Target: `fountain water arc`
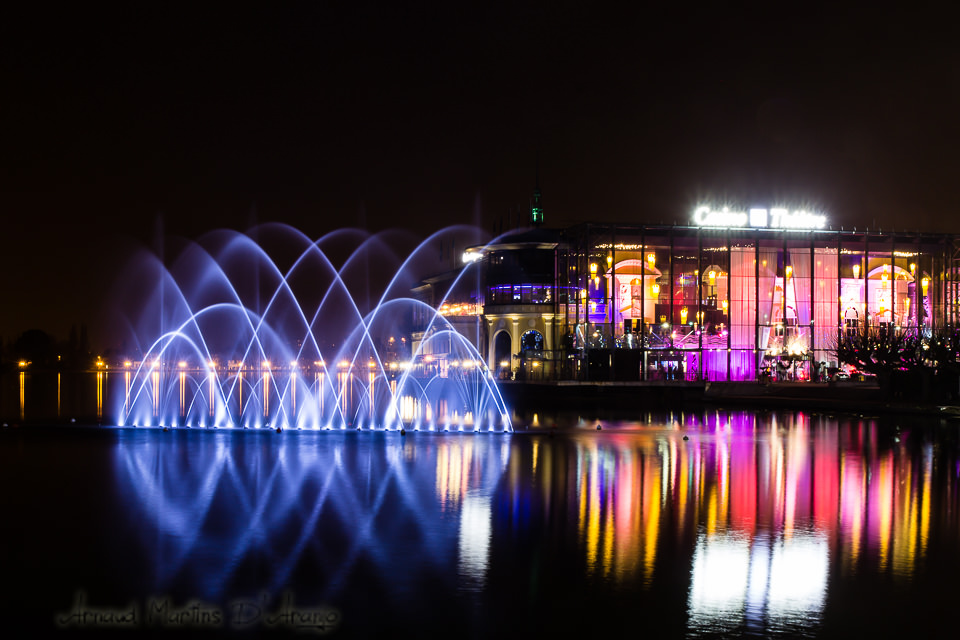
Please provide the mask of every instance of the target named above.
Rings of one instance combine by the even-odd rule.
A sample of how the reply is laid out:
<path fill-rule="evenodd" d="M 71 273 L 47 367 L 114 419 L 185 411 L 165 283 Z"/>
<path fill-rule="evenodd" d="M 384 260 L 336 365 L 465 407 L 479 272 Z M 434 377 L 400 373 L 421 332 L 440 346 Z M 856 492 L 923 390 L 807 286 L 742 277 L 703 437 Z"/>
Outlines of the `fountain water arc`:
<path fill-rule="evenodd" d="M 399 257 L 390 233 L 370 234 L 356 230 L 339 230 L 314 241 L 290 226 L 273 223 L 244 233 L 220 230 L 184 245 L 169 266 L 155 253 L 136 258 L 121 298 L 132 307 L 126 310 L 134 349 L 122 365 L 124 390 L 114 409 L 120 426 L 339 430 L 512 431 L 508 412 L 496 381 L 474 344 L 433 307 L 409 295 L 427 263 L 436 258 L 438 242 L 464 228 L 442 230 L 415 245 L 405 257 Z M 468 267 L 461 272 L 448 293 L 476 267 Z M 288 265 L 280 260 L 293 254 Z"/>

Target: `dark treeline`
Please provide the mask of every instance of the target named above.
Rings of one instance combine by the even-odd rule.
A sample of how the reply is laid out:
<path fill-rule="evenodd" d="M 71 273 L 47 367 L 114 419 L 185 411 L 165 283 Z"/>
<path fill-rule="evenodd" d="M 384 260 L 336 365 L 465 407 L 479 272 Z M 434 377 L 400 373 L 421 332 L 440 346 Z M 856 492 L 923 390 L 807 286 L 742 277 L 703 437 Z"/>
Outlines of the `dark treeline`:
<path fill-rule="evenodd" d="M 86 326 L 73 325 L 69 335 L 65 340 L 59 339 L 40 329 L 33 329 L 26 331 L 14 339 L 3 341 L 2 360 L 4 367 L 17 367 L 19 362 L 26 362 L 31 369 L 86 369 L 93 366 L 98 357 L 90 343 Z"/>

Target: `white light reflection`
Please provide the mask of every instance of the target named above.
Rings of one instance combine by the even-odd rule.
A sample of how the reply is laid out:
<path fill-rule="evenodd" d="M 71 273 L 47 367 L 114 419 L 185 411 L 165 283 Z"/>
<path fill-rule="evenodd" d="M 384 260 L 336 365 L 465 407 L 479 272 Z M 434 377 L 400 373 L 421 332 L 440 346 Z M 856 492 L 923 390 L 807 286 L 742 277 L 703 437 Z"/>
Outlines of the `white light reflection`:
<path fill-rule="evenodd" d="M 694 635 L 703 634 L 728 633 L 744 629 L 765 634 L 814 625 L 821 617 L 826 598 L 829 561 L 829 551 L 826 537 L 820 534 L 803 532 L 769 541 L 758 535 L 751 544 L 748 539 L 729 535 L 709 537 L 704 535 L 699 536 L 694 556 L 689 604 L 689 632 Z"/>
<path fill-rule="evenodd" d="M 769 607 L 772 615 L 781 616 L 803 617 L 808 620 L 820 616 L 825 602 L 829 563 L 829 553 L 827 541 L 824 536 L 817 534 L 794 535 L 774 545 L 771 562 L 769 586 Z"/>
<path fill-rule="evenodd" d="M 747 589 L 750 563 L 750 548 L 747 540 L 730 536 L 715 537 L 710 540 L 701 534 L 698 540 L 693 560 L 693 569 L 689 602 L 690 616 L 689 630 L 711 630 L 736 626 L 740 619 Z"/>
<path fill-rule="evenodd" d="M 489 553 L 492 530 L 490 497 L 471 492 L 465 496 L 461 512 L 459 538 L 459 564 L 458 568 L 461 580 L 461 588 L 470 591 L 482 591 L 485 586 L 489 561 Z"/>

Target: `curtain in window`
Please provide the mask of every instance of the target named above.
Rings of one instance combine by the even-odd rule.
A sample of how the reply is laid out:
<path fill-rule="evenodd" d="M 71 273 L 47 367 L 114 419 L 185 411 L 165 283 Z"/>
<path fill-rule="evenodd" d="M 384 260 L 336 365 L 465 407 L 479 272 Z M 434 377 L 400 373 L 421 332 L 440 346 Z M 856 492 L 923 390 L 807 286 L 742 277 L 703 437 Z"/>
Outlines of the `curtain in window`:
<path fill-rule="evenodd" d="M 756 332 L 755 327 L 756 319 L 755 276 L 755 247 L 732 247 L 730 254 L 730 296 L 729 311 L 731 338 L 731 347 L 736 348 L 754 348 Z"/>
<path fill-rule="evenodd" d="M 811 276 L 809 248 L 794 248 L 788 250 L 789 256 L 789 264 L 792 268 L 793 292 L 793 300 L 788 302 L 796 311 L 798 324 L 803 328 L 805 334 L 811 319 Z"/>
<path fill-rule="evenodd" d="M 745 349 L 743 350 L 735 349 L 731 351 L 730 364 L 730 380 L 737 381 L 752 380 L 756 380 L 756 357 L 757 355 L 753 349 Z"/>
<path fill-rule="evenodd" d="M 775 295 L 776 286 L 780 280 L 777 275 L 780 253 L 779 248 L 761 247 L 758 252 L 759 266 L 758 297 L 760 333 L 758 348 L 762 353 L 767 350 L 770 334 L 770 328 L 773 323 L 781 319 L 780 310 L 774 310 L 774 304 L 781 304 L 781 295 Z"/>
<path fill-rule="evenodd" d="M 815 359 L 822 361 L 833 361 L 832 352 L 835 345 L 838 328 L 840 321 L 838 295 L 838 256 L 836 248 L 815 248 L 814 283 L 815 290 L 814 301 L 814 341 Z"/>

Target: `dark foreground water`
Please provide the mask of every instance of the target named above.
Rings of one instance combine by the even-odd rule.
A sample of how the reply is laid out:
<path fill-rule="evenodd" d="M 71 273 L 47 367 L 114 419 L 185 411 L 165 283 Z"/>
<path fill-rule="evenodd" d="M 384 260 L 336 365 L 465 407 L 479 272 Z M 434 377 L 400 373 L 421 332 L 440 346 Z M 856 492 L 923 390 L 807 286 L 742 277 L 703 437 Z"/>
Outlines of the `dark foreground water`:
<path fill-rule="evenodd" d="M 538 426 L 517 434 L 471 434 L 206 431 L 24 426 L 0 429 L 3 594 L 1 627 L 6 632 L 119 638 L 148 632 L 177 638 L 189 635 L 289 636 L 327 633 L 334 637 L 598 637 L 611 633 L 642 637 L 956 637 L 960 571 L 960 423 L 926 419 L 702 411 L 648 416 L 627 422 L 560 421 L 538 417 Z"/>

